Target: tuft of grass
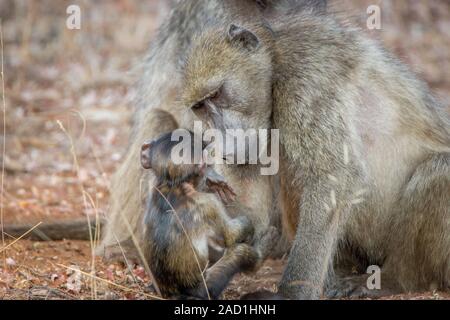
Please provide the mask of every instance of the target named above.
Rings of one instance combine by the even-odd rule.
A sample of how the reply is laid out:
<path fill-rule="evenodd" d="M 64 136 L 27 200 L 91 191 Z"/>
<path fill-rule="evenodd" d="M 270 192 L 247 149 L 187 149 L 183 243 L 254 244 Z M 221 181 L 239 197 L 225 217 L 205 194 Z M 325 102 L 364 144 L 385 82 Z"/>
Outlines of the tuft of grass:
<path fill-rule="evenodd" d="M 88 199 L 89 199 L 91 207 L 93 208 L 95 213 L 96 227 L 99 227 L 99 217 L 97 207 L 90 194 L 86 191 L 80 178 L 80 168 L 76 151 L 75 145 L 72 137 L 69 133 L 64 126 L 61 121 L 57 120 L 57 124 L 58 124 L 60 128 L 67 137 L 69 141 L 70 145 L 70 151 L 73 158 L 75 170 L 78 178 L 79 183 L 78 183 L 82 197 L 84 206 L 87 213 L 89 208 Z M 91 250 L 91 274 L 94 275 L 90 278 L 91 280 L 91 294 L 93 299 L 96 300 L 97 298 L 97 286 L 95 274 L 95 249 L 96 245 L 100 239 L 100 236 L 96 228 L 95 236 L 92 233 L 92 225 L 91 220 L 88 214 L 86 215 L 89 227 L 89 234 Z M 80 112 L 79 114 L 83 121 L 83 127 L 86 128 L 86 121 Z"/>

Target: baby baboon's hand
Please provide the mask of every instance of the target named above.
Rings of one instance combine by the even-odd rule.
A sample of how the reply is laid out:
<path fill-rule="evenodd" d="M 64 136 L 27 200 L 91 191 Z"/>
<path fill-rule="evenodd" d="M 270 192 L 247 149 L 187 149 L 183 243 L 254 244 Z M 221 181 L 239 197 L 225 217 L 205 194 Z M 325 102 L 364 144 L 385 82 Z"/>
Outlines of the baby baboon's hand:
<path fill-rule="evenodd" d="M 206 174 L 206 184 L 210 191 L 216 193 L 221 199 L 224 203 L 234 202 L 236 198 L 236 195 L 230 185 L 225 181 L 224 177 L 219 174 L 213 169 L 209 169 Z"/>
<path fill-rule="evenodd" d="M 190 183 L 183 183 L 182 186 L 184 192 L 186 196 L 190 197 L 194 197 L 195 196 L 197 192 L 193 185 Z"/>

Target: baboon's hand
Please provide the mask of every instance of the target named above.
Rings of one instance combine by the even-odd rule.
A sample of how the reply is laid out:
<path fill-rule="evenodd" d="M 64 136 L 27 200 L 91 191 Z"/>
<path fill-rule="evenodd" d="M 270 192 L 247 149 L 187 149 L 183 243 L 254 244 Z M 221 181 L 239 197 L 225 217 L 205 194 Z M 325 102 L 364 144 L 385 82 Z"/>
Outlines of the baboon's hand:
<path fill-rule="evenodd" d="M 225 181 L 224 177 L 220 175 L 214 170 L 210 169 L 206 174 L 206 184 L 210 191 L 216 193 L 220 197 L 223 202 L 227 203 L 235 201 L 236 195 L 231 186 Z"/>
<path fill-rule="evenodd" d="M 213 183 L 209 186 L 211 190 L 217 194 L 221 199 L 224 203 L 230 203 L 235 201 L 236 197 L 236 195 L 233 190 L 227 183 L 223 182 L 219 183 Z"/>
<path fill-rule="evenodd" d="M 182 188 L 186 196 L 190 197 L 194 197 L 195 196 L 197 192 L 193 185 L 190 183 L 183 183 L 182 186 Z"/>

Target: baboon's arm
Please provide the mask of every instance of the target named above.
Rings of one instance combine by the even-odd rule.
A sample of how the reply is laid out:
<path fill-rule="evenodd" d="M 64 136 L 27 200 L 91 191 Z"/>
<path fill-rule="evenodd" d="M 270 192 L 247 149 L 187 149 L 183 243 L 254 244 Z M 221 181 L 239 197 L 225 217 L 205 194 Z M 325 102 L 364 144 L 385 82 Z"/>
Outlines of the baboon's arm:
<path fill-rule="evenodd" d="M 285 271 L 278 291 L 284 296 L 296 299 L 319 299 L 323 294 L 323 289 L 333 271 L 333 260 L 336 243 L 341 226 L 345 223 L 345 219 L 348 214 L 348 196 L 345 186 L 336 187 L 322 178 L 317 180 L 313 178 L 305 186 L 299 210 L 299 217 L 298 226 Z M 345 175 L 335 174 L 341 178 Z"/>

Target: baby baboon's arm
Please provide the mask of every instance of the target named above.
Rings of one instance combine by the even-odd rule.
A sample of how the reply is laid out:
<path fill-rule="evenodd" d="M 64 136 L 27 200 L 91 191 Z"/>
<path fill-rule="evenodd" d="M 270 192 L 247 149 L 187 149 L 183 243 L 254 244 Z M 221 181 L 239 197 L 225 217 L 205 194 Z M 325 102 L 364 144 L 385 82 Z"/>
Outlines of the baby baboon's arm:
<path fill-rule="evenodd" d="M 252 246 L 245 243 L 237 243 L 226 250 L 225 254 L 219 261 L 206 271 L 206 282 L 211 298 L 217 299 L 236 273 L 245 272 L 256 270 L 268 255 L 270 251 L 273 247 L 279 235 L 275 227 L 269 227 L 267 231 L 256 241 L 256 245 Z M 232 220 L 239 220 L 241 230 L 234 235 L 244 238 L 249 235 L 253 236 L 253 227 L 248 218 L 243 216 Z M 205 289 L 202 284 L 192 295 L 203 298 L 207 297 Z"/>
<path fill-rule="evenodd" d="M 257 264 L 259 258 L 257 252 L 250 246 L 244 243 L 239 243 L 226 250 L 225 254 L 219 261 L 206 271 L 206 282 L 210 297 L 217 300 L 235 274 L 244 271 L 251 271 Z M 203 284 L 202 284 L 190 293 L 192 296 L 204 299 L 209 298 L 205 288 Z"/>

